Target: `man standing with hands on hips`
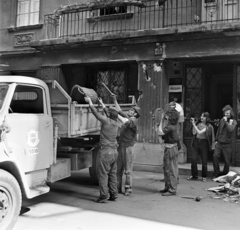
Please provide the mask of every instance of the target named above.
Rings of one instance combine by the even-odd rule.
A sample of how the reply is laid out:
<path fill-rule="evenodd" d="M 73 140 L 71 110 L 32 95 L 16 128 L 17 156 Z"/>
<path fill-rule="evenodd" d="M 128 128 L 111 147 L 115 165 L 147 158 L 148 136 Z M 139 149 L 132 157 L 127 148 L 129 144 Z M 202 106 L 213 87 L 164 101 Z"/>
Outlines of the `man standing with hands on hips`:
<path fill-rule="evenodd" d="M 226 105 L 222 110 L 224 114 L 223 118 L 220 120 L 216 136 L 216 144 L 214 153 L 213 158 L 214 174 L 214 178 L 216 178 L 222 175 L 224 175 L 228 174 L 229 170 L 231 157 L 232 149 L 232 142 L 233 132 L 237 124 L 236 120 L 232 119 L 234 118 L 233 108 L 229 105 Z M 222 153 L 223 154 L 225 165 L 222 173 L 220 173 L 219 160 L 219 159 Z"/>

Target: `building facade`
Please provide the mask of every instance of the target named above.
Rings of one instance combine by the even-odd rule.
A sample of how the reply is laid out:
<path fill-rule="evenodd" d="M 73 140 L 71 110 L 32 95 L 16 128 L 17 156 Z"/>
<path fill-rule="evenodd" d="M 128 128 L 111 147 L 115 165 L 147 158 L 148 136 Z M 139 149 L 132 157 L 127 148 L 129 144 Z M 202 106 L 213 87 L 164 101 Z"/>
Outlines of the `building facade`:
<path fill-rule="evenodd" d="M 200 117 L 201 112 L 209 111 L 216 132 L 216 121 L 222 117 L 222 108 L 228 104 L 233 107 L 238 125 L 234 134 L 232 158 L 232 165 L 240 166 L 240 109 L 239 105 L 240 91 L 240 6 L 238 0 L 145 0 L 141 1 L 129 0 L 104 0 L 98 1 L 78 0 L 1 0 L 0 51 L 1 74 L 33 76 L 45 80 L 57 79 L 69 95 L 74 84 L 96 90 L 104 99 L 106 103 L 110 102 L 108 97 L 104 97 L 100 83 L 103 82 L 118 95 L 119 102 L 124 104 L 135 98 L 142 111 L 139 126 L 136 148 L 135 166 L 158 167 L 162 164 L 162 157 L 163 150 L 154 129 L 154 110 L 159 107 L 165 109 L 168 102 L 175 100 L 183 105 L 185 117 L 185 121 L 182 125 L 182 148 L 180 162 L 191 162 L 191 128 L 190 117 Z M 212 153 L 209 153 L 209 162 L 212 162 Z"/>

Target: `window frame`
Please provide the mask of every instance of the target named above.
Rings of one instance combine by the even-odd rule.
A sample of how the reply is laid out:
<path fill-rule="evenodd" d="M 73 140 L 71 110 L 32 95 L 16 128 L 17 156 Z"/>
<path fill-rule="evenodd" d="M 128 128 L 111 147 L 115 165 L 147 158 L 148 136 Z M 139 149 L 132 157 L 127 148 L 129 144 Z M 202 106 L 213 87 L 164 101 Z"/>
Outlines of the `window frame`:
<path fill-rule="evenodd" d="M 41 15 L 42 9 L 42 0 L 39 0 L 39 17 L 38 24 L 29 25 L 23 26 L 17 26 L 17 22 L 18 0 L 11 0 L 10 20 L 10 21 L 8 29 L 7 27 L 9 33 L 10 32 L 15 32 L 20 30 L 33 29 L 41 29 L 43 26 L 43 16 Z"/>
<path fill-rule="evenodd" d="M 5 83 L 1 83 L 3 84 L 0 84 L 0 88 L 2 86 L 7 86 L 7 90 L 4 96 L 4 99 L 3 96 L 2 98 L 3 94 L 1 91 L 2 96 L 0 98 L 1 99 L 0 102 L 1 103 L 0 108 L 0 112 L 3 108 L 3 106 L 6 100 L 5 100 L 7 95 L 7 91 L 8 93 L 10 86 L 9 88 L 9 84 Z"/>
<path fill-rule="evenodd" d="M 17 7 L 16 22 L 16 26 L 18 27 L 25 26 L 29 26 L 39 24 L 40 18 L 40 0 L 17 0 Z M 21 13 L 19 11 L 20 6 L 21 2 L 28 2 L 28 7 L 27 12 Z M 27 15 L 27 21 L 28 21 L 26 25 L 25 24 L 23 25 L 20 24 L 20 19 L 21 15 Z M 37 23 L 35 23 L 31 24 L 31 15 L 35 14 L 33 13 L 38 13 L 38 18 Z M 38 1 L 38 11 L 31 11 L 31 10 L 33 7 L 34 1 Z"/>
<path fill-rule="evenodd" d="M 119 83 L 117 79 L 118 77 L 118 73 L 123 73 L 123 84 L 117 84 L 117 86 L 123 86 L 124 88 L 122 95 L 122 101 L 119 101 L 119 103 L 123 104 L 127 103 L 128 97 L 128 77 L 129 79 L 128 68 L 125 66 L 120 66 L 118 67 L 99 67 L 95 69 L 94 74 L 94 79 L 96 88 L 95 89 L 98 94 L 102 96 L 103 101 L 107 104 L 111 103 L 111 99 L 109 97 L 109 92 L 106 91 L 105 87 L 102 86 L 98 83 L 101 82 L 105 83 L 112 92 L 115 93 L 112 88 L 114 82 L 115 83 Z M 104 93 L 102 95 L 102 90 L 106 92 L 105 96 Z M 104 79 L 106 80 L 108 81 L 104 81 Z M 115 75 L 114 76 L 114 77 L 111 76 Z"/>
<path fill-rule="evenodd" d="M 39 98 L 39 96 L 42 96 L 42 106 L 43 112 L 35 113 L 26 113 L 22 112 L 20 113 L 13 111 L 13 113 L 9 113 L 9 115 L 23 114 L 28 115 L 33 115 L 33 114 L 38 116 L 49 115 L 49 112 L 47 107 L 46 94 L 44 87 L 40 86 L 38 86 L 30 84 L 24 84 L 19 83 L 21 84 L 16 84 L 11 100 L 10 105 L 11 106 L 12 101 L 16 101 L 18 100 L 14 99 L 14 95 L 18 86 L 21 87 L 29 87 L 33 88 L 28 92 L 35 92 Z M 41 91 L 41 95 L 34 91 L 34 87 L 35 88 Z M 32 100 L 30 99 L 32 101 L 36 101 L 37 99 Z M 19 92 L 21 92 L 20 90 Z M 25 98 L 24 100 L 26 100 Z"/>

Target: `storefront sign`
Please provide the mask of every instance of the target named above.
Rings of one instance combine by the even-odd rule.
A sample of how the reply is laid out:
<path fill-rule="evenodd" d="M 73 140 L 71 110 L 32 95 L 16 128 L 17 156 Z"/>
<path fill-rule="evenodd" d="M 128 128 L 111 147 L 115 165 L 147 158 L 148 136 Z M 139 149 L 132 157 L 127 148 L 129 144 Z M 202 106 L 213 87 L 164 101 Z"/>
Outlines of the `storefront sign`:
<path fill-rule="evenodd" d="M 169 92 L 182 92 L 182 85 L 169 85 Z"/>

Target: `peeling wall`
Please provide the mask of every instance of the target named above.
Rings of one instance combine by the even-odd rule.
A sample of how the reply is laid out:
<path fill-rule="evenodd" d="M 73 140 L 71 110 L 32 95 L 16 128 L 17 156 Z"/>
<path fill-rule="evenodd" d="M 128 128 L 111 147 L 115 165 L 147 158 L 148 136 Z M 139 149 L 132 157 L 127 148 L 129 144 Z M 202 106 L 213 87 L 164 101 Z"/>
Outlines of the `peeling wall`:
<path fill-rule="evenodd" d="M 138 74 L 139 74 L 138 85 L 140 93 L 141 94 L 138 100 L 138 105 L 142 108 L 141 115 L 139 119 L 139 132 L 138 141 L 142 142 L 153 143 L 158 143 L 158 136 L 157 136 L 154 128 L 155 124 L 153 119 L 153 115 L 156 108 L 164 108 L 167 99 L 164 91 L 164 86 L 166 81 L 166 77 L 164 71 L 164 66 L 162 71 L 158 72 L 154 70 L 153 65 L 157 61 L 150 61 L 144 62 L 146 66 L 148 78 L 143 70 L 141 63 L 139 63 Z"/>

